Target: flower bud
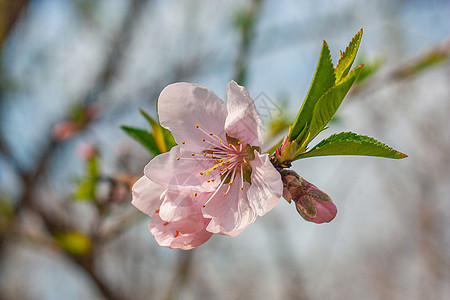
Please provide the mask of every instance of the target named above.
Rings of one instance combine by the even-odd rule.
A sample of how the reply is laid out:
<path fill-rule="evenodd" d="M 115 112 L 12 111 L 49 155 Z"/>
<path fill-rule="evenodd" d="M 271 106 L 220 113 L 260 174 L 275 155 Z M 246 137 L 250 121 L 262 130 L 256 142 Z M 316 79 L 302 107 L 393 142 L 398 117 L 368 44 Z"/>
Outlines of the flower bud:
<path fill-rule="evenodd" d="M 283 181 L 283 197 L 289 202 L 294 201 L 298 212 L 305 220 L 317 223 L 331 222 L 337 214 L 337 208 L 334 204 L 329 196 L 312 184 L 307 181 L 292 170 L 282 170 L 281 173 Z"/>

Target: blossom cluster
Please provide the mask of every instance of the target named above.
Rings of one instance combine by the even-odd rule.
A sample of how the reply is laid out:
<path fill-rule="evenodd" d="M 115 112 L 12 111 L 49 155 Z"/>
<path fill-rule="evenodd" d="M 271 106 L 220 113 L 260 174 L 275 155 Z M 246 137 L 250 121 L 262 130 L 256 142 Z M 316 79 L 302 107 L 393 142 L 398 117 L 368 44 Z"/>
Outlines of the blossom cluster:
<path fill-rule="evenodd" d="M 152 218 L 149 228 L 159 245 L 167 247 L 188 250 L 204 243 L 214 234 L 236 236 L 256 220 L 257 216 L 262 216 L 272 209 L 283 195 L 283 182 L 279 171 L 273 166 L 268 154 L 261 154 L 262 139 L 261 120 L 254 103 L 247 90 L 232 80 L 227 86 L 227 101 L 226 105 L 212 90 L 190 83 L 177 83 L 169 85 L 161 92 L 158 102 L 158 113 L 161 125 L 171 131 L 178 145 L 167 152 L 153 158 L 145 168 L 144 175 L 132 186 L 133 197 L 132 204 Z"/>

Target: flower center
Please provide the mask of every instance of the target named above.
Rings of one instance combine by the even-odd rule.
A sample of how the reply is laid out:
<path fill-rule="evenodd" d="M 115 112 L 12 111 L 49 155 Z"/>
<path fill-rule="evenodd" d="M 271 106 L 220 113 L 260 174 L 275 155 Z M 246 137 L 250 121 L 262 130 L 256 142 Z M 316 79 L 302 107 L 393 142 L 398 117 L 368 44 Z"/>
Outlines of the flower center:
<path fill-rule="evenodd" d="M 258 147 L 253 147 L 227 135 L 225 139 L 217 135 L 212 132 L 208 132 L 202 129 L 198 124 L 194 127 L 202 133 L 200 136 L 202 142 L 205 143 L 205 149 L 200 153 L 191 153 L 192 158 L 181 158 L 184 159 L 194 159 L 199 161 L 214 162 L 213 166 L 201 172 L 200 175 L 205 176 L 207 183 L 221 181 L 216 187 L 213 193 L 206 202 L 203 207 L 216 195 L 223 186 L 227 185 L 226 191 L 222 189 L 222 195 L 225 196 L 228 194 L 233 183 L 240 184 L 240 190 L 244 190 L 244 181 L 251 183 L 251 167 L 249 162 L 254 159 L 254 150 L 260 151 Z M 181 144 L 186 144 L 183 140 Z M 194 192 L 194 197 L 198 194 Z M 178 156 L 177 160 L 182 159 Z"/>

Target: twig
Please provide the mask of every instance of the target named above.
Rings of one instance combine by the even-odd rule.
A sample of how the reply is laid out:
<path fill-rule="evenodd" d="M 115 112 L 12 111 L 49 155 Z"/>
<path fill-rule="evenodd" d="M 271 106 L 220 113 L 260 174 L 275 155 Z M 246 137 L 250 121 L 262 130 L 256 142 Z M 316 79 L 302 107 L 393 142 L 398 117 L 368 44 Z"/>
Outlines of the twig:
<path fill-rule="evenodd" d="M 235 63 L 235 71 L 234 78 L 238 84 L 243 85 L 247 79 L 247 75 L 248 59 L 251 46 L 255 36 L 255 24 L 260 13 L 262 5 L 262 0 L 252 0 L 249 8 L 245 11 L 241 12 L 242 14 L 238 22 L 238 28 L 240 31 L 241 39 Z"/>

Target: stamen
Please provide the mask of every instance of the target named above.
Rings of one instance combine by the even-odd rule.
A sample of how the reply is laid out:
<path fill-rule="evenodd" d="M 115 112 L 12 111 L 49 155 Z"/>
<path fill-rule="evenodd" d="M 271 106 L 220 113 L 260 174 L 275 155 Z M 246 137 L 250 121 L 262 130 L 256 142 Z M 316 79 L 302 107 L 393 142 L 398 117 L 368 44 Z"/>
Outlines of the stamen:
<path fill-rule="evenodd" d="M 197 197 L 198 194 L 196 193 L 194 193 L 194 197 Z"/>
<path fill-rule="evenodd" d="M 197 125 L 195 125 L 196 128 L 200 128 L 199 127 L 198 123 Z"/>
<path fill-rule="evenodd" d="M 177 229 L 176 232 L 174 236 L 175 238 L 179 236 L 179 232 Z"/>
<path fill-rule="evenodd" d="M 205 142 L 206 141 L 205 138 L 202 138 L 202 141 Z"/>
<path fill-rule="evenodd" d="M 175 160 L 179 161 L 180 159 L 180 157 L 176 157 L 178 158 Z"/>
<path fill-rule="evenodd" d="M 240 171 L 241 175 L 241 185 L 240 189 L 243 190 L 244 179 L 243 176 L 243 169 L 242 164 L 240 167 L 241 171 L 240 169 L 241 173 Z"/>
<path fill-rule="evenodd" d="M 204 173 L 202 172 L 200 172 L 200 175 L 204 175 Z M 208 175 L 208 174 L 207 173 L 207 175 Z"/>
<path fill-rule="evenodd" d="M 225 192 L 224 194 L 223 192 L 223 196 L 226 196 L 227 193 Z"/>
<path fill-rule="evenodd" d="M 224 162 L 221 162 L 215 165 L 209 169 L 205 171 L 206 175 L 210 175 L 210 174 L 214 169 L 215 171 L 217 167 L 224 164 Z M 221 168 L 220 170 L 222 170 Z M 202 173 L 201 174 L 202 176 Z"/>
<path fill-rule="evenodd" d="M 159 213 L 160 210 L 158 209 L 154 211 L 156 212 L 154 213 Z"/>
<path fill-rule="evenodd" d="M 182 144 L 185 144 L 185 141 L 182 141 Z"/>
<path fill-rule="evenodd" d="M 213 133 L 209 133 L 210 136 L 213 136 Z"/>
<path fill-rule="evenodd" d="M 170 223 L 168 222 L 166 222 L 162 225 L 165 226 L 166 226 Z"/>
<path fill-rule="evenodd" d="M 193 153 L 191 153 L 191 156 L 195 156 L 195 154 Z"/>

